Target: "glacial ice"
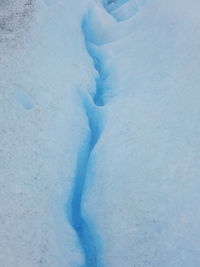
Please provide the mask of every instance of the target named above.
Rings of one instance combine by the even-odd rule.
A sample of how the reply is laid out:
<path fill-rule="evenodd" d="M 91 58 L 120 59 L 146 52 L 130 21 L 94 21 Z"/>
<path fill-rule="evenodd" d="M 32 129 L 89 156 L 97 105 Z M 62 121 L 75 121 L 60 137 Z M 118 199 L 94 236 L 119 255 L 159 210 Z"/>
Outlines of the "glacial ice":
<path fill-rule="evenodd" d="M 1 153 L 0 168 L 0 179 L 1 185 L 0 204 L 0 262 L 2 267 L 62 267 L 79 266 L 92 267 L 173 266 L 177 267 L 199 266 L 200 233 L 199 228 L 200 218 L 199 189 L 200 162 L 199 89 L 200 76 L 199 45 L 200 40 L 199 23 L 200 2 L 196 0 L 189 2 L 185 0 L 131 0 L 127 1 L 69 0 L 19 1 L 10 0 L 6 3 L 0 0 L 0 91 L 0 149 Z"/>

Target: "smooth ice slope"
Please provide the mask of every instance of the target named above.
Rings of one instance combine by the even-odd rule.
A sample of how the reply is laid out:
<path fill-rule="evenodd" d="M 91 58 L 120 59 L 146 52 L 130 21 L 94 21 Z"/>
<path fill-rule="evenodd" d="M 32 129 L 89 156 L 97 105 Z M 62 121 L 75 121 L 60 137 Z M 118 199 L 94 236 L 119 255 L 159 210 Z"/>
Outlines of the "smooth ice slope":
<path fill-rule="evenodd" d="M 112 9 L 108 4 L 108 10 L 112 15 L 112 16 L 116 18 L 117 21 L 122 21 L 131 18 L 131 17 L 136 15 L 148 0 L 130 0 L 128 1 L 122 5 L 118 6 L 118 8 L 114 8 Z M 114 4 L 113 5 L 114 7 Z"/>
<path fill-rule="evenodd" d="M 102 71 L 108 75 L 104 82 L 105 91 L 103 112 L 105 120 L 105 124 L 100 138 L 92 153 L 87 187 L 84 199 L 84 214 L 96 221 L 95 226 L 101 239 L 102 249 L 102 259 L 105 266 L 114 267 L 129 266 L 186 266 L 199 266 L 200 229 L 199 231 L 200 217 L 199 177 L 200 173 L 200 139 L 199 135 L 200 93 L 199 89 L 200 75 L 199 46 L 200 40 L 199 23 L 200 2 L 195 0 L 191 2 L 179 0 L 174 1 L 148 0 L 133 17 L 128 20 L 120 22 L 115 28 L 106 27 L 110 33 L 110 42 L 105 41 L 104 45 L 95 47 L 96 57 L 100 59 Z M 109 35 L 106 31 L 105 36 Z"/>

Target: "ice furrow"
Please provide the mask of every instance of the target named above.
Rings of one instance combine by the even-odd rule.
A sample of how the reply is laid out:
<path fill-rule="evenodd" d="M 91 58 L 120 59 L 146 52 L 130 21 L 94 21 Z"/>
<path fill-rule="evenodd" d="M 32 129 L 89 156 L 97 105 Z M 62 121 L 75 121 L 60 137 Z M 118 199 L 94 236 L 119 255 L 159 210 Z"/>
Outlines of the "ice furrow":
<path fill-rule="evenodd" d="M 101 68 L 101 64 L 100 60 L 97 55 L 93 54 L 89 43 L 87 39 L 87 35 L 85 29 L 85 23 L 83 23 L 82 28 L 85 41 L 86 49 L 93 61 L 94 67 L 98 74 L 98 76 L 96 79 L 96 91 L 94 96 L 89 98 L 85 99 L 83 104 L 88 121 L 88 125 L 89 131 L 88 137 L 87 144 L 84 145 L 84 149 L 81 150 L 78 157 L 77 164 L 74 187 L 72 196 L 71 207 L 71 222 L 72 226 L 76 232 L 85 257 L 85 267 L 98 267 L 102 266 L 98 249 L 99 245 L 97 239 L 97 234 L 93 226 L 84 217 L 82 213 L 82 200 L 84 192 L 86 182 L 88 174 L 88 166 L 91 156 L 91 154 L 97 143 L 101 134 L 102 129 L 101 128 L 101 107 L 104 106 L 103 96 L 104 92 L 104 82 L 105 76 Z"/>
<path fill-rule="evenodd" d="M 77 164 L 74 187 L 72 196 L 71 205 L 71 224 L 74 229 L 75 230 L 85 257 L 85 267 L 98 267 L 102 266 L 100 251 L 99 249 L 100 245 L 98 239 L 98 235 L 96 230 L 92 222 L 88 222 L 88 219 L 86 219 L 82 212 L 82 202 L 88 175 L 89 173 L 89 163 L 91 159 L 93 150 L 98 142 L 101 135 L 102 129 L 102 123 L 103 119 L 102 110 L 105 105 L 104 97 L 106 89 L 105 84 L 106 79 L 108 78 L 108 74 L 105 70 L 103 65 L 103 60 L 93 47 L 97 45 L 97 44 L 92 43 L 91 38 L 92 33 L 89 26 L 90 22 L 89 16 L 86 15 L 82 23 L 82 32 L 84 37 L 85 43 L 85 47 L 87 51 L 93 62 L 93 66 L 97 73 L 95 80 L 96 84 L 95 92 L 94 96 L 87 98 L 83 100 L 84 109 L 88 120 L 88 125 L 89 131 L 88 136 L 87 143 L 83 144 L 83 147 L 79 153 L 78 157 Z M 99 35 L 98 34 L 98 28 L 95 34 Z M 109 13 L 109 10 L 106 11 Z"/>
<path fill-rule="evenodd" d="M 102 108 L 105 104 L 104 100 L 105 88 L 105 81 L 108 75 L 104 70 L 102 62 L 103 61 L 99 54 L 94 51 L 93 46 L 94 45 L 91 41 L 91 33 L 88 26 L 90 22 L 86 15 L 82 23 L 82 30 L 85 42 L 85 46 L 87 51 L 93 62 L 93 66 L 97 73 L 97 77 L 95 79 L 96 84 L 95 93 L 93 97 L 85 99 L 83 104 L 88 121 L 88 126 L 89 130 L 87 143 L 84 146 L 79 153 L 77 162 L 77 166 L 76 170 L 74 187 L 72 195 L 71 206 L 71 216 L 70 220 L 72 226 L 76 232 L 82 249 L 84 254 L 85 260 L 84 267 L 98 267 L 102 266 L 100 254 L 99 247 L 97 231 L 95 230 L 93 225 L 91 225 L 83 215 L 82 210 L 82 201 L 86 183 L 89 170 L 88 168 L 89 162 L 91 158 L 93 149 L 94 149 L 98 141 L 102 131 L 101 127 L 102 117 Z"/>

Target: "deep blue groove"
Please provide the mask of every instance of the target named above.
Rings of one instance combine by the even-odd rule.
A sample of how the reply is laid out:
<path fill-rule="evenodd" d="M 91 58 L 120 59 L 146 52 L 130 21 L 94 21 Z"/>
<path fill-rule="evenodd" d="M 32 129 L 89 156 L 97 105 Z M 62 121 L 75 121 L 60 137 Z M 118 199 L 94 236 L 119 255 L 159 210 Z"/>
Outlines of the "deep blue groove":
<path fill-rule="evenodd" d="M 72 194 L 71 205 L 71 209 L 70 220 L 72 226 L 76 232 L 79 239 L 80 244 L 83 250 L 85 258 L 85 262 L 84 266 L 89 267 L 99 267 L 101 266 L 99 257 L 98 253 L 97 236 L 94 229 L 91 228 L 88 223 L 83 217 L 81 207 L 82 199 L 86 181 L 88 169 L 88 164 L 92 150 L 93 150 L 99 138 L 101 132 L 99 126 L 98 121 L 98 115 L 92 107 L 89 106 L 91 105 L 87 100 L 84 106 L 88 120 L 88 124 L 90 132 L 89 133 L 88 140 L 84 147 L 79 153 L 77 161 L 77 166 L 76 170 L 74 186 Z"/>
<path fill-rule="evenodd" d="M 88 118 L 88 122 L 90 129 L 90 134 L 88 142 L 83 150 L 79 153 L 76 172 L 75 181 L 72 199 L 71 206 L 71 219 L 72 225 L 75 230 L 77 234 L 82 248 L 84 252 L 85 258 L 85 266 L 92 267 L 101 266 L 97 263 L 99 262 L 97 254 L 97 247 L 95 244 L 94 239 L 95 233 L 89 228 L 88 224 L 82 215 L 81 208 L 82 198 L 87 175 L 87 170 L 89 158 L 92 151 L 99 137 L 99 131 L 97 125 L 94 124 L 94 119 L 89 117 L 88 115 L 90 112 L 86 106 L 86 111 Z"/>
<path fill-rule="evenodd" d="M 105 77 L 104 77 L 101 66 L 99 58 L 93 54 L 88 45 L 87 40 L 87 33 L 83 30 L 85 41 L 86 48 L 89 54 L 93 60 L 94 66 L 98 73 L 98 79 L 96 79 L 96 92 L 92 102 L 87 98 L 83 104 L 85 109 L 88 120 L 89 132 L 88 139 L 85 145 L 79 153 L 77 161 L 77 165 L 74 184 L 71 201 L 71 208 L 70 221 L 72 226 L 76 232 L 79 239 L 80 244 L 83 250 L 85 258 L 85 267 L 98 267 L 102 266 L 100 259 L 99 250 L 99 246 L 97 240 L 98 238 L 94 228 L 87 221 L 83 216 L 82 211 L 82 200 L 85 187 L 88 170 L 88 165 L 90 158 L 92 152 L 95 146 L 99 139 L 101 132 L 101 118 L 98 107 L 104 105 L 102 96 L 104 92 L 103 87 Z"/>
<path fill-rule="evenodd" d="M 108 75 L 105 71 L 103 65 L 103 60 L 97 52 L 96 54 L 90 41 L 92 36 L 87 27 L 88 23 L 88 17 L 85 17 L 82 23 L 82 30 L 85 41 L 85 46 L 87 51 L 93 62 L 94 67 L 98 73 L 98 77 L 96 79 L 96 89 L 93 101 L 86 99 L 83 104 L 88 120 L 89 132 L 88 139 L 84 145 L 81 149 L 78 156 L 77 162 L 77 166 L 75 176 L 75 180 L 72 194 L 71 203 L 71 208 L 70 221 L 72 226 L 76 232 L 82 249 L 85 257 L 84 267 L 101 267 L 102 265 L 100 258 L 100 248 L 98 240 L 98 235 L 94 228 L 84 217 L 82 213 L 82 200 L 88 173 L 88 166 L 92 151 L 97 143 L 101 134 L 101 119 L 100 107 L 105 105 L 103 97 L 105 92 L 105 81 Z"/>
<path fill-rule="evenodd" d="M 105 81 L 108 75 L 105 71 L 103 65 L 103 61 L 101 57 L 96 53 L 91 45 L 90 41 L 92 36 L 87 27 L 88 23 L 88 16 L 83 21 L 82 26 L 82 30 L 85 41 L 85 46 L 88 53 L 93 61 L 94 68 L 97 70 L 98 76 L 96 79 L 96 91 L 92 102 L 87 98 L 83 104 L 88 120 L 89 132 L 88 139 L 84 145 L 81 149 L 78 156 L 77 162 L 77 166 L 75 176 L 75 180 L 72 194 L 70 211 L 71 209 L 70 220 L 72 226 L 76 232 L 79 239 L 80 244 L 84 252 L 85 260 L 84 267 L 101 267 L 102 265 L 100 258 L 100 252 L 99 247 L 98 237 L 97 233 L 94 228 L 84 217 L 82 213 L 82 200 L 87 178 L 88 172 L 88 167 L 91 154 L 98 141 L 102 131 L 100 107 L 105 105 L 104 101 L 105 87 Z M 120 0 L 118 6 L 123 4 L 129 0 Z M 109 3 L 107 1 L 107 10 L 109 13 L 108 7 Z"/>
<path fill-rule="evenodd" d="M 99 257 L 98 252 L 97 239 L 97 235 L 94 229 L 91 229 L 88 223 L 83 217 L 81 207 L 82 199 L 85 185 L 86 181 L 88 168 L 88 164 L 90 157 L 91 153 L 97 142 L 100 134 L 100 130 L 98 124 L 98 117 L 96 112 L 94 112 L 90 106 L 91 104 L 88 103 L 84 105 L 88 119 L 88 123 L 90 131 L 87 144 L 85 146 L 80 152 L 78 157 L 73 192 L 71 203 L 71 224 L 76 232 L 79 239 L 80 244 L 83 250 L 85 258 L 85 262 L 84 267 L 99 267 L 101 266 Z"/>

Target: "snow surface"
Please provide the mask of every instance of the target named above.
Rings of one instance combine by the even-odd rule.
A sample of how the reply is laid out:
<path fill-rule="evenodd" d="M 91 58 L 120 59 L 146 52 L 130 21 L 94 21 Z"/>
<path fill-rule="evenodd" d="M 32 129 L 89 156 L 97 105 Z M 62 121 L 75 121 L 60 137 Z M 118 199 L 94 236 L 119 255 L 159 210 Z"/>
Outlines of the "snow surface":
<path fill-rule="evenodd" d="M 78 266 L 93 267 L 98 266 L 121 267 L 200 266 L 200 232 L 199 228 L 200 220 L 199 181 L 200 169 L 200 128 L 199 123 L 200 105 L 199 100 L 200 64 L 199 55 L 200 33 L 200 3 L 196 0 L 189 1 L 183 0 L 121 0 L 117 1 L 77 0 L 25 0 L 19 1 L 0 1 L 0 152 L 0 180 L 1 186 L 0 203 L 0 266 L 5 267 L 62 267 Z"/>
<path fill-rule="evenodd" d="M 83 105 L 83 95 L 85 99 L 95 89 L 94 72 L 92 62 L 87 53 L 81 27 L 81 22 L 87 6 L 74 1 L 51 1 L 51 7 L 41 0 L 36 3 L 27 28 L 23 22 L 11 32 L 9 38 L 5 35 L 1 37 L 1 72 L 0 76 L 1 86 L 0 104 L 1 146 L 1 190 L 0 201 L 1 205 L 0 218 L 1 222 L 0 235 L 0 265 L 4 267 L 17 266 L 21 267 L 44 266 L 76 266 L 84 260 L 77 237 L 68 220 L 66 211 L 74 181 L 74 177 L 79 151 L 88 137 L 88 121 Z M 75 8 L 79 4 L 79 9 Z M 16 21 L 20 21 L 17 16 Z"/>

